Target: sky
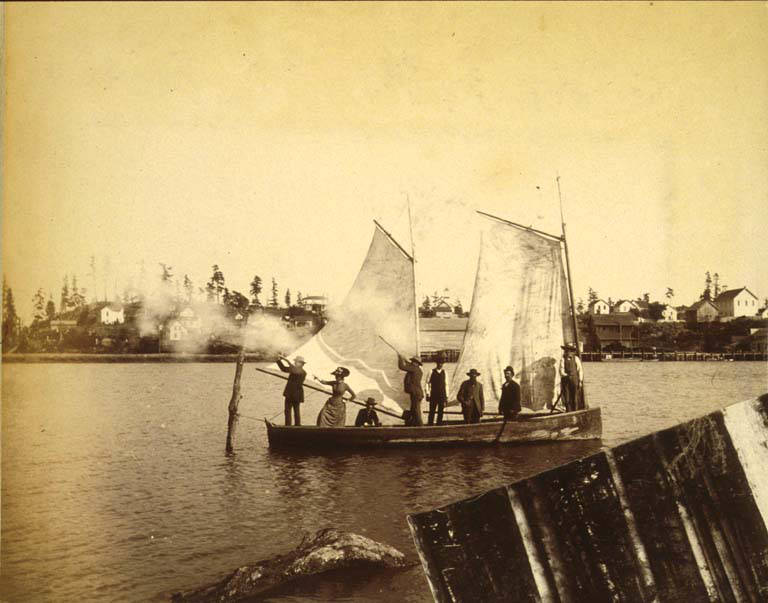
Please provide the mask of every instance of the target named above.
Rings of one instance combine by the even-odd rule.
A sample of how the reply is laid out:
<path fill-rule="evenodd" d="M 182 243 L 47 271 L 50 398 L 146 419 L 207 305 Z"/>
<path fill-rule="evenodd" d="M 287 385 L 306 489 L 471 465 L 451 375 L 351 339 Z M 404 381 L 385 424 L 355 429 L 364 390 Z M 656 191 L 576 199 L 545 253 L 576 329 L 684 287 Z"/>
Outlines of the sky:
<path fill-rule="evenodd" d="M 728 288 L 746 286 L 762 299 L 768 295 L 768 219 L 768 9 L 765 3 L 217 3 L 12 3 L 4 5 L 4 62 L 2 271 L 24 319 L 31 319 L 31 297 L 39 286 L 57 301 L 64 274 L 77 274 L 80 285 L 110 296 L 138 275 L 142 261 L 149 279 L 164 262 L 202 286 L 218 263 L 230 288 L 246 292 L 254 273 L 296 291 L 341 299 L 355 278 L 378 220 L 408 249 L 411 245 L 410 211 L 420 296 L 445 289 L 469 305 L 477 258 L 481 210 L 558 235 L 561 226 L 555 177 L 560 176 L 575 295 L 584 299 L 590 286 L 605 298 L 659 297 L 672 286 L 677 304 L 693 303 L 703 288 L 705 271 L 718 272 Z M 89 277 L 89 256 L 97 258 L 96 280 Z"/>

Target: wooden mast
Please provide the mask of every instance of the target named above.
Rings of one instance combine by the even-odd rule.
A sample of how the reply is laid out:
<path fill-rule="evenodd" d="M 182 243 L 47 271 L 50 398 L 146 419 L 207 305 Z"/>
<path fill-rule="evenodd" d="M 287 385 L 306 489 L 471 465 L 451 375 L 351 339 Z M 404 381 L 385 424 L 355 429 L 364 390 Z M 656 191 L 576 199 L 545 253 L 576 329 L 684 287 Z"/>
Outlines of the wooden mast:
<path fill-rule="evenodd" d="M 417 277 L 416 262 L 415 247 L 413 233 L 413 224 L 410 200 L 409 196 L 407 196 L 410 238 L 411 246 L 411 259 L 413 267 L 414 289 L 413 287 L 414 305 L 414 317 L 416 348 L 415 357 L 421 359 L 421 357 L 419 323 L 419 309 L 417 291 Z"/>
<path fill-rule="evenodd" d="M 575 351 L 576 356 L 580 358 L 581 353 L 579 343 L 578 326 L 575 311 L 575 307 L 571 274 L 569 256 L 566 233 L 560 184 L 560 177 L 558 173 L 556 179 L 560 209 L 562 234 L 562 239 L 565 255 L 567 280 L 569 295 L 571 316 L 573 328 Z M 581 386 L 577 388 L 576 402 L 578 405 L 579 392 L 585 409 L 587 407 L 583 384 Z"/>

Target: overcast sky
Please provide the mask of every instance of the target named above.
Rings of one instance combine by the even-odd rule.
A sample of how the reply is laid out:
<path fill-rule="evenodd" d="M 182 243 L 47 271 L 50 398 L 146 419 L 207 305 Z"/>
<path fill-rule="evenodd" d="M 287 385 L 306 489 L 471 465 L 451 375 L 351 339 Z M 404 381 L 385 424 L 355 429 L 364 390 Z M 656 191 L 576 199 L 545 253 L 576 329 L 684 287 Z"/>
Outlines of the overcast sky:
<path fill-rule="evenodd" d="M 764 3 L 683 4 L 635 2 L 626 4 L 506 3 L 474 4 L 183 4 L 13 3 L 5 5 L 6 110 L 4 136 L 3 271 L 26 320 L 36 287 L 52 292 L 57 303 L 63 273 L 75 273 L 89 290 L 88 257 L 96 255 L 101 292 L 104 262 L 109 258 L 109 289 L 137 274 L 142 259 L 150 275 L 162 261 L 202 286 L 214 262 L 220 265 L 231 288 L 246 292 L 252 275 L 278 278 L 280 289 L 343 296 L 364 258 L 376 217 L 407 247 L 409 243 L 407 199 L 411 201 L 421 294 L 447 287 L 468 306 L 477 258 L 479 209 L 556 233 L 560 228 L 555 176 L 561 175 L 576 297 L 585 297 L 588 285 L 606 297 L 662 296 L 669 285 L 677 292 L 676 303 L 692 303 L 702 291 L 705 271 L 718 272 L 729 287 L 747 286 L 761 298 L 768 296 L 768 10 Z"/>

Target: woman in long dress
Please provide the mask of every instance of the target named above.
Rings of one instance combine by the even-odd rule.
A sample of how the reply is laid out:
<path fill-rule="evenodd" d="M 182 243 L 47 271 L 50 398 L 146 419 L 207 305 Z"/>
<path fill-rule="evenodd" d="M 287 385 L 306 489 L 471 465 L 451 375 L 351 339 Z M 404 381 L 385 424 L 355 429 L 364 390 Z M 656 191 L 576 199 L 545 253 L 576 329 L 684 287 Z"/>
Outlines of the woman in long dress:
<path fill-rule="evenodd" d="M 344 367 L 339 367 L 330 374 L 335 375 L 335 380 L 329 381 L 314 378 L 321 383 L 331 386 L 332 395 L 327 401 L 319 413 L 317 420 L 317 426 L 324 427 L 341 427 L 345 426 L 346 414 L 346 404 L 343 398 L 344 393 L 349 393 L 352 400 L 354 400 L 356 395 L 349 385 L 344 382 L 344 378 L 350 374 L 350 371 Z"/>

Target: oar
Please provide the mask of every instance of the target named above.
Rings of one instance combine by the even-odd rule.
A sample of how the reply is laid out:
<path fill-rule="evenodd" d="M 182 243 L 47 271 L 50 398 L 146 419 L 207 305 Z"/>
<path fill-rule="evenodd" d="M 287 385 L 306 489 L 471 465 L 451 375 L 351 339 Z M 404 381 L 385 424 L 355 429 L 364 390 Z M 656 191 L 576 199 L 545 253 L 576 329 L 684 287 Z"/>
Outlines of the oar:
<path fill-rule="evenodd" d="M 287 381 L 288 378 L 279 373 L 275 373 L 269 370 L 257 367 L 253 367 L 258 371 Z M 332 395 L 332 393 L 320 387 L 311 384 L 303 383 L 302 386 L 328 395 Z M 403 417 L 381 407 L 377 407 L 377 410 L 382 413 L 398 419 L 403 420 Z M 343 400 L 365 407 L 367 404 L 352 399 L 341 396 Z"/>
<path fill-rule="evenodd" d="M 405 358 L 408 358 L 400 352 L 395 346 L 390 343 L 380 335 L 378 335 L 379 339 L 380 339 L 389 347 L 398 354 L 398 356 Z"/>

